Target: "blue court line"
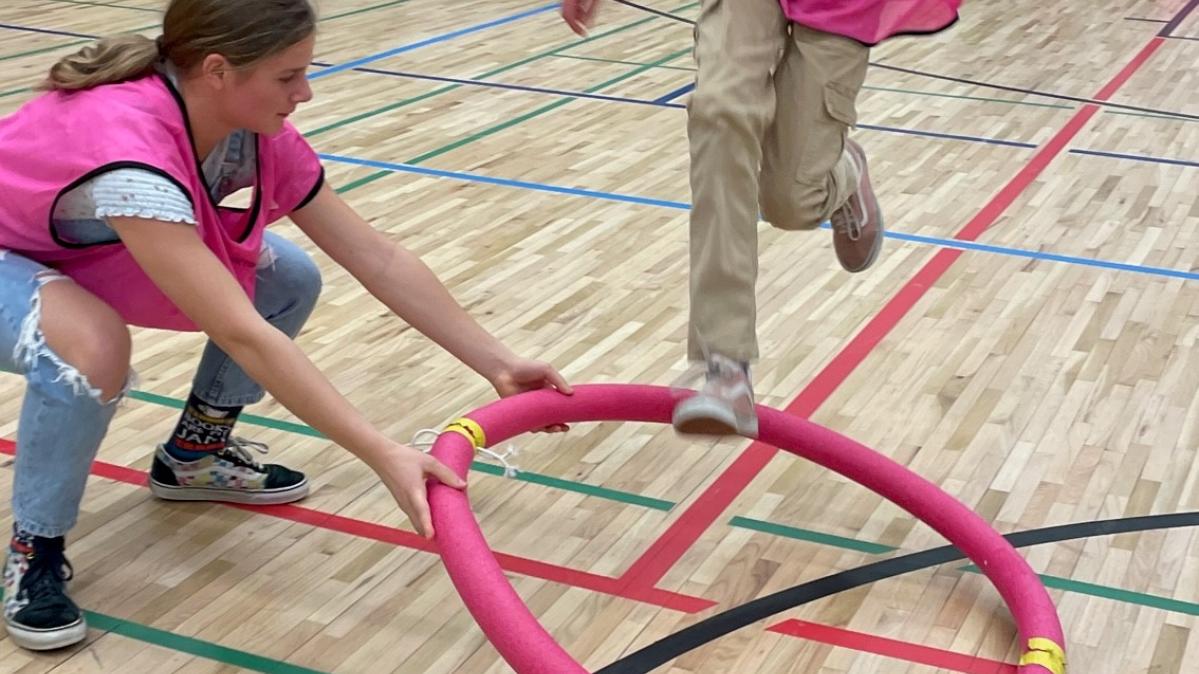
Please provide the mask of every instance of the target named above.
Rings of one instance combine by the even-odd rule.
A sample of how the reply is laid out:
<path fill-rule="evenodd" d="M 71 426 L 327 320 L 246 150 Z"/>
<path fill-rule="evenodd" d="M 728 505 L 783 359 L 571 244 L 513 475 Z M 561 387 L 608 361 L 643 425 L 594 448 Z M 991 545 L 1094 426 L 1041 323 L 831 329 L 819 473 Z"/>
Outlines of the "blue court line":
<path fill-rule="evenodd" d="M 330 67 L 310 75 L 309 79 L 316 79 L 352 69 L 430 45 L 440 43 L 473 33 L 558 9 L 559 3 L 555 2 L 537 8 L 430 38 L 414 43 L 375 54 Z"/>
<path fill-rule="evenodd" d="M 322 64 L 322 70 L 308 75 L 309 81 L 349 70 L 357 69 L 361 66 L 431 45 L 448 41 L 466 35 L 513 22 L 529 17 L 558 9 L 560 3 L 556 2 L 505 17 L 437 36 L 337 65 Z M 79 33 L 0 23 L 0 29 L 91 39 L 100 39 L 97 35 Z"/>
<path fill-rule="evenodd" d="M 667 103 L 688 93 L 694 89 L 694 83 L 689 83 L 654 100 L 655 103 Z"/>
<path fill-rule="evenodd" d="M 1050 253 L 935 237 L 931 237 L 887 231 L 885 236 L 898 240 L 973 251 L 993 253 L 1044 261 L 1056 262 L 1107 269 L 1190 280 L 1199 280 L 1199 272 L 1193 272 L 1160 267 L 1122 263 L 1098 259 Z"/>
<path fill-rule="evenodd" d="M 691 209 L 687 203 L 577 188 L 557 186 L 534 182 L 491 177 L 471 173 L 436 169 L 416 165 L 381 161 L 322 153 L 319 158 L 331 161 L 396 172 L 411 173 L 435 177 L 452 179 L 559 194 L 587 197 L 605 200 L 684 210 Z"/>
<path fill-rule="evenodd" d="M 629 203 L 681 210 L 690 210 L 689 203 L 594 190 L 557 186 L 534 182 L 491 177 L 465 172 L 436 169 L 420 166 L 321 153 L 320 157 L 324 160 L 402 173 L 407 173 L 551 193 L 585 197 L 624 203 Z M 1199 273 L 1167 268 L 1116 262 L 1093 258 L 1058 254 L 944 238 L 887 231 L 884 236 L 895 240 L 971 251 L 984 252 L 1022 258 L 1188 280 L 1199 280 Z M 830 227 L 826 222 L 824 228 Z"/>
<path fill-rule="evenodd" d="M 1199 168 L 1199 161 L 1195 161 L 1139 155 L 1082 149 L 1071 149 L 1068 153 L 1090 156 L 1119 159 L 1162 164 Z"/>

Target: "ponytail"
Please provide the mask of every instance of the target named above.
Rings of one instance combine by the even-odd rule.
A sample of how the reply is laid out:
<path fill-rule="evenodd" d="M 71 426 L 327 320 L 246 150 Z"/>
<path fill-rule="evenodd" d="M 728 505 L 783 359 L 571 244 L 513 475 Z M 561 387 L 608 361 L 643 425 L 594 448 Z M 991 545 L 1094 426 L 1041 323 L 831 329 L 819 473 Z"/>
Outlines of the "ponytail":
<path fill-rule="evenodd" d="M 74 54 L 64 57 L 53 66 L 40 89 L 52 91 L 58 90 L 71 91 L 85 89 L 105 84 L 115 83 L 137 78 L 150 73 L 159 57 L 159 48 L 155 41 L 140 35 L 125 35 L 103 39 L 83 48 Z"/>

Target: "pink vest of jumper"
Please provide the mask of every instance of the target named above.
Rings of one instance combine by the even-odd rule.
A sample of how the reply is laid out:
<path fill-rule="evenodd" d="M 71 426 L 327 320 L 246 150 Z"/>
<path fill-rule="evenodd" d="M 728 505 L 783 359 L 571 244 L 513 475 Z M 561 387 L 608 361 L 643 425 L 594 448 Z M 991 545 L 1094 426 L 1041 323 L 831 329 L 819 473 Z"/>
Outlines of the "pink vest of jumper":
<path fill-rule="evenodd" d="M 120 242 L 85 245 L 62 239 L 51 218 L 58 198 L 104 171 L 119 168 L 141 168 L 162 175 L 181 188 L 193 204 L 199 237 L 253 298 L 256 272 L 265 227 L 306 203 L 323 181 L 322 169 L 314 151 L 289 123 L 274 137 L 257 136 L 257 174 L 252 205 L 246 210 L 220 207 L 211 199 L 194 145 L 182 99 L 163 75 L 155 74 L 134 80 L 70 93 L 52 92 L 39 96 L 0 122 L 0 249 L 10 250 L 60 271 L 113 307 L 128 323 L 146 327 L 192 331 L 198 328 L 158 289 Z"/>
<path fill-rule="evenodd" d="M 956 21 L 961 0 L 780 0 L 785 14 L 791 21 L 818 30 L 851 38 L 867 45 L 874 45 L 890 37 L 899 35 L 928 34 L 944 29 Z"/>

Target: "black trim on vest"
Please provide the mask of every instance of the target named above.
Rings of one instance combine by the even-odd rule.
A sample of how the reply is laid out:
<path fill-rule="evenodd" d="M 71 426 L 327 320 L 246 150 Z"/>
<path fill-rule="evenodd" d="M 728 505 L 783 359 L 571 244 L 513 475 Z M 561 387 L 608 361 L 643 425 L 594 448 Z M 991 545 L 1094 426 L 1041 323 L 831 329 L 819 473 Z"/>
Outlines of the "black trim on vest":
<path fill-rule="evenodd" d="M 199 155 L 190 119 L 185 102 L 181 94 L 174 86 L 166 75 L 160 72 L 156 74 L 170 93 L 179 107 L 192 151 L 197 173 L 206 193 L 207 198 L 216 210 L 231 210 L 235 212 L 244 212 L 244 209 L 224 209 L 213 199 L 212 190 L 204 174 L 202 160 Z M 254 196 L 247 224 L 237 242 L 242 244 L 249 236 L 253 230 L 261 210 L 262 193 L 261 184 L 261 146 L 258 134 L 253 133 L 256 151 L 255 160 L 255 175 Z"/>
<path fill-rule="evenodd" d="M 323 165 L 321 165 L 318 177 L 313 187 L 310 191 L 292 211 L 293 212 L 300 210 L 309 204 L 318 194 L 324 185 L 325 183 L 325 170 Z"/>
<path fill-rule="evenodd" d="M 261 168 L 261 160 L 262 154 L 261 141 L 258 134 L 252 134 L 255 145 L 255 176 L 254 197 L 245 229 L 236 242 L 241 243 L 245 241 L 253 231 L 259 217 L 261 209 L 261 187 L 262 183 Z"/>
<path fill-rule="evenodd" d="M 61 199 L 75 189 L 102 174 L 110 171 L 122 169 L 138 169 L 147 171 L 165 178 L 180 189 L 195 210 L 195 200 L 189 188 L 184 185 L 173 176 L 160 168 L 140 162 L 130 161 L 118 161 L 101 166 L 92 170 L 69 184 L 56 195 L 49 212 L 49 229 L 52 239 L 63 248 L 72 249 L 84 249 L 99 246 L 119 244 L 121 240 L 107 241 L 84 244 L 69 242 L 61 237 L 54 224 L 54 214 Z"/>

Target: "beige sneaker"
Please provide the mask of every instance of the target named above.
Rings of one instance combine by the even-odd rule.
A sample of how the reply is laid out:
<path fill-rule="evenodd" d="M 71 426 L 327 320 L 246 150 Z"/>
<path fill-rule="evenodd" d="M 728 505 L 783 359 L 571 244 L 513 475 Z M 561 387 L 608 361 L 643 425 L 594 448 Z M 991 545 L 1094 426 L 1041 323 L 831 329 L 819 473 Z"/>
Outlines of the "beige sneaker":
<path fill-rule="evenodd" d="M 757 436 L 758 424 L 748 366 L 720 355 L 713 355 L 708 359 L 705 385 L 700 392 L 679 402 L 673 411 L 672 424 L 678 432 L 684 434 Z"/>

